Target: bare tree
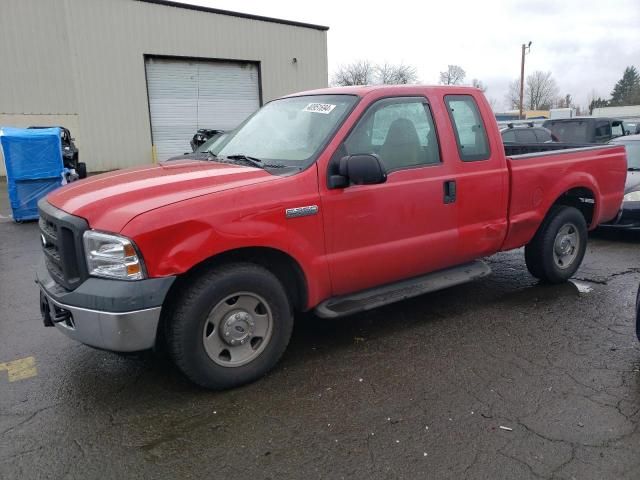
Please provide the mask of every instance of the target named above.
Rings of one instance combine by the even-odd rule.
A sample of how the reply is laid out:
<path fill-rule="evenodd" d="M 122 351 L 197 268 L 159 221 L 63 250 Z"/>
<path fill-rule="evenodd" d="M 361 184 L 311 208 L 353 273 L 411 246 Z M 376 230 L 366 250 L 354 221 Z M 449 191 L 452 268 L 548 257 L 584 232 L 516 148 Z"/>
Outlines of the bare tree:
<path fill-rule="evenodd" d="M 377 83 L 384 84 L 408 84 L 417 83 L 417 72 L 415 67 L 409 65 L 401 64 L 394 65 L 386 63 L 376 66 L 376 77 Z"/>
<path fill-rule="evenodd" d="M 525 100 L 525 108 L 531 110 L 549 109 L 553 105 L 554 101 L 557 97 L 558 91 L 557 85 L 550 72 L 536 71 L 526 77 Z"/>
<path fill-rule="evenodd" d="M 519 108 L 520 96 L 520 83 L 519 79 L 514 79 L 508 86 L 507 90 L 507 94 L 505 95 L 505 99 L 508 105 L 508 108 L 517 109 Z"/>
<path fill-rule="evenodd" d="M 495 112 L 497 109 L 497 99 L 493 97 L 488 97 L 487 99 L 490 106 L 493 112 Z"/>
<path fill-rule="evenodd" d="M 447 71 L 440 72 L 440 84 L 447 85 L 457 85 L 461 84 L 464 80 L 466 76 L 466 72 L 460 66 L 456 65 L 448 65 Z"/>
<path fill-rule="evenodd" d="M 332 84 L 338 86 L 368 85 L 372 83 L 375 70 L 374 65 L 368 60 L 359 60 L 352 63 L 340 66 L 333 76 Z"/>
<path fill-rule="evenodd" d="M 559 108 L 569 108 L 573 106 L 573 100 L 571 94 L 566 94 L 566 95 L 557 99 L 556 103 L 556 107 Z"/>
<path fill-rule="evenodd" d="M 472 86 L 479 89 L 483 92 L 486 92 L 487 88 L 488 88 L 483 82 L 478 79 L 474 78 L 471 83 Z"/>

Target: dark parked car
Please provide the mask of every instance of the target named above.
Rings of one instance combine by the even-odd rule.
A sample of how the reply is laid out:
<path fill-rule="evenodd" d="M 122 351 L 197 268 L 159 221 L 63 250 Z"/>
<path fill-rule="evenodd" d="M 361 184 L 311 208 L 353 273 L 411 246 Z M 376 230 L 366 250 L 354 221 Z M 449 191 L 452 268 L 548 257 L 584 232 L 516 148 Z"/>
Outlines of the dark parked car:
<path fill-rule="evenodd" d="M 195 151 L 206 142 L 211 139 L 224 133 L 224 130 L 206 129 L 199 129 L 193 137 L 190 143 L 193 152 L 197 152 Z"/>
<path fill-rule="evenodd" d="M 612 145 L 622 145 L 626 146 L 628 171 L 625 189 L 625 194 L 619 215 L 612 222 L 602 225 L 604 227 L 640 230 L 640 135 L 630 135 L 623 137 L 617 138 L 608 143 Z"/>
<path fill-rule="evenodd" d="M 625 126 L 623 121 L 619 119 L 592 117 L 577 117 L 573 118 L 546 120 L 542 126 L 550 130 L 558 138 L 560 142 L 577 144 L 600 143 L 606 143 L 612 139 L 626 134 Z"/>
<path fill-rule="evenodd" d="M 207 160 L 213 155 L 217 155 L 217 153 L 222 146 L 224 141 L 228 136 L 228 132 L 222 132 L 215 135 L 196 148 L 197 149 L 193 152 L 169 158 L 168 160 L 192 159 L 201 160 Z"/>
<path fill-rule="evenodd" d="M 65 168 L 74 169 L 80 178 L 86 178 L 87 174 L 86 163 L 82 162 L 79 162 L 79 151 L 75 144 L 70 132 L 67 128 L 60 126 L 30 126 L 29 129 L 58 128 L 60 129 L 63 164 Z"/>
<path fill-rule="evenodd" d="M 558 142 L 558 139 L 549 129 L 541 127 L 537 127 L 532 123 L 527 124 L 508 124 L 507 128 L 500 129 L 501 135 L 504 143 L 513 143 L 526 144 L 545 143 Z"/>

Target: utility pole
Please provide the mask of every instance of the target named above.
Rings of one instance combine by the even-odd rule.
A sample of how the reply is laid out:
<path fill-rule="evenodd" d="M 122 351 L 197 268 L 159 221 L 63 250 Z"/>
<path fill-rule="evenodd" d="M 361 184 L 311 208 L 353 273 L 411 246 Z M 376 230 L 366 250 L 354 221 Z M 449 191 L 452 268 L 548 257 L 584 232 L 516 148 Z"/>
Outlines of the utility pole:
<path fill-rule="evenodd" d="M 525 55 L 528 50 L 529 52 L 532 42 L 530 41 L 528 45 L 522 44 L 521 68 L 520 87 L 519 115 L 519 119 L 523 119 L 523 107 L 524 85 L 524 75 Z"/>

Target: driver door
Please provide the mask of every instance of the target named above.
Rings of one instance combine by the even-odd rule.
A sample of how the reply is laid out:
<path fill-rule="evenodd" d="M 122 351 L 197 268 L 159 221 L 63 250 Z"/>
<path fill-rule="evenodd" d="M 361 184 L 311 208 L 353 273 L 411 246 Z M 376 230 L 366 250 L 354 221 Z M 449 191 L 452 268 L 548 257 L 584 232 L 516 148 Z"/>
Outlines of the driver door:
<path fill-rule="evenodd" d="M 455 220 L 455 201 L 447 202 L 444 196 L 446 183 L 454 180 L 451 165 L 442 162 L 435 127 L 427 99 L 423 97 L 395 97 L 377 100 L 367 109 L 335 154 L 332 162 L 346 155 L 363 154 L 378 155 L 387 172 L 387 182 L 374 185 L 351 185 L 345 188 L 327 189 L 322 194 L 327 249 L 333 295 L 341 295 L 415 276 L 453 264 L 458 236 Z"/>

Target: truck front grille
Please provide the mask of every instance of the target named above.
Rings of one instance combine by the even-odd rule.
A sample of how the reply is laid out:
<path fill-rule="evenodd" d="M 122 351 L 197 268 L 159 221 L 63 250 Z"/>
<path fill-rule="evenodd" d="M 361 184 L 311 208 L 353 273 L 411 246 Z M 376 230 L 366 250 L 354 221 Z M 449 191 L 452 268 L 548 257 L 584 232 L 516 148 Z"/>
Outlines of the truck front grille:
<path fill-rule="evenodd" d="M 88 224 L 84 219 L 74 216 L 54 207 L 43 199 L 38 203 L 40 220 L 39 221 L 41 240 L 47 269 L 54 280 L 68 290 L 73 290 L 78 286 L 88 277 L 84 260 L 82 238 L 84 231 L 88 229 Z"/>

